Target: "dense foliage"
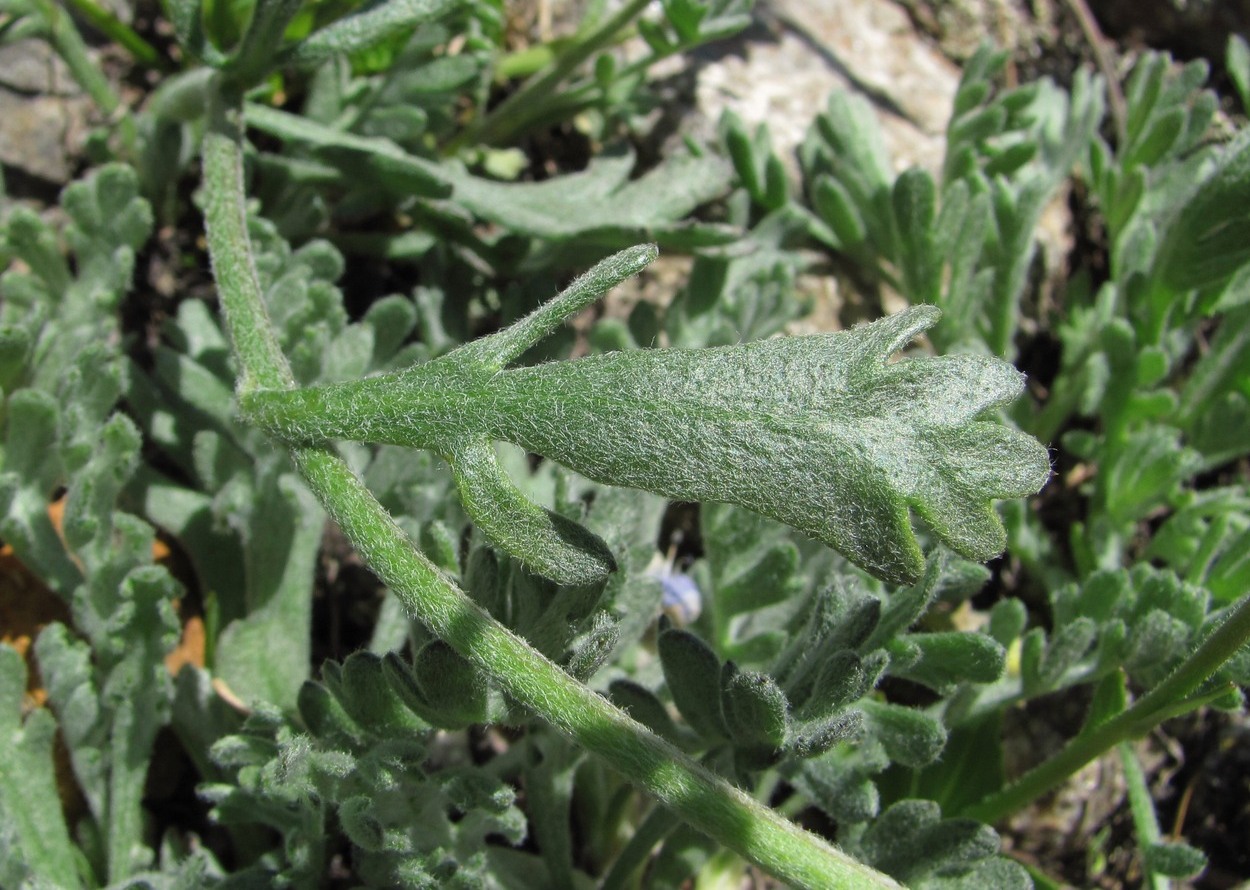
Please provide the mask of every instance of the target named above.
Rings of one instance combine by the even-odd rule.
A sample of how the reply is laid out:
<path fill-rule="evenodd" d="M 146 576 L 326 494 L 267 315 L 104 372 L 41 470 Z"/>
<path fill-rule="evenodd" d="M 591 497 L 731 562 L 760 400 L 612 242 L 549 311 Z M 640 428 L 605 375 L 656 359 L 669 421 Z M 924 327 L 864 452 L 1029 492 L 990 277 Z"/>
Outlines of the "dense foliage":
<path fill-rule="evenodd" d="M 169 0 L 163 10 L 176 38 L 161 49 L 87 0 L 72 5 L 160 82 L 139 108 L 128 108 L 93 64 L 72 18 L 49 0 L 2 0 L 0 40 L 47 39 L 106 116 L 87 171 L 49 216 L 6 198 L 0 216 L 0 536 L 26 587 L 6 596 L 50 617 L 15 628 L 0 646 L 0 884 L 6 887 L 407 886 L 546 888 L 731 885 L 751 863 L 796 886 L 1014 887 L 1047 880 L 1002 853 L 993 827 L 1104 754 L 1122 759 L 1144 878 L 1154 888 L 1204 868 L 1202 852 L 1162 832 L 1133 742 L 1167 719 L 1207 706 L 1240 711 L 1250 667 L 1250 132 L 1222 116 L 1204 64 L 1143 53 L 1126 85 L 1123 121 L 1109 121 L 1098 75 L 1004 87 L 1005 56 L 984 48 L 966 63 L 939 172 L 893 170 L 867 102 L 839 92 L 815 115 L 791 183 L 767 133 L 726 114 L 716 140 L 642 166 L 630 142 L 655 102 L 652 65 L 749 25 L 749 0 L 600 3 L 571 37 L 509 55 L 502 0 L 386 0 L 372 5 L 294 0 Z M 339 661 L 316 649 L 313 589 L 324 590 L 330 518 L 387 590 L 365 644 Z M 1073 270 L 1053 308 L 1032 301 L 1039 216 L 1074 177 L 1105 232 L 1105 268 Z M 1084 687 L 1091 703 L 1083 729 L 1021 777 L 1004 767 L 1004 715 L 1031 699 Z M 784 335 L 807 308 L 798 280 L 833 257 L 875 314 L 889 291 L 910 307 L 834 334 Z M 658 252 L 691 258 L 679 292 L 571 328 L 563 323 L 651 264 Z M 206 822 L 157 818 L 143 800 L 154 753 L 173 747 L 191 764 Z M 157 314 L 136 270 L 155 256 L 158 226 L 206 232 L 206 254 L 183 241 L 181 292 Z M 595 149 L 584 170 L 537 177 L 522 150 L 573 131 Z M 1250 97 L 1250 51 L 1234 38 L 1226 63 L 1244 104 Z M 1056 358 L 1026 385 L 1016 364 L 1041 341 Z M 662 563 L 676 515 L 689 517 L 680 564 Z M 189 292 L 211 274 L 216 303 Z M 643 48 L 628 62 L 614 50 L 628 38 Z"/>

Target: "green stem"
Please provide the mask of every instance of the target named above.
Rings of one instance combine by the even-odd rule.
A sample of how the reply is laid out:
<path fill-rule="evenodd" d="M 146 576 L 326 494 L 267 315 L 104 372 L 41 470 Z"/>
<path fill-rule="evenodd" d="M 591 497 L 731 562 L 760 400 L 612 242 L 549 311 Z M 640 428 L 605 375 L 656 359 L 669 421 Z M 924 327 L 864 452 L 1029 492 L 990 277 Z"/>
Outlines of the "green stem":
<path fill-rule="evenodd" d="M 1128 709 L 1090 731 L 1076 736 L 1064 749 L 1002 790 L 983 799 L 959 814 L 991 824 L 1018 810 L 1072 776 L 1080 769 L 1120 743 L 1143 735 L 1165 720 L 1192 710 L 1228 692 L 1232 685 L 1191 697 L 1222 665 L 1250 640 L 1250 594 L 1236 605 L 1223 623 L 1167 678 Z"/>
<path fill-rule="evenodd" d="M 560 83 L 595 53 L 611 43 L 619 31 L 626 27 L 646 9 L 651 0 L 631 0 L 600 26 L 575 44 L 544 72 L 531 78 L 497 107 L 468 126 L 448 145 L 447 152 L 453 154 L 460 149 L 475 143 L 496 144 L 505 143 L 526 127 L 545 101 L 552 97 Z"/>
<path fill-rule="evenodd" d="M 670 810 L 658 806 L 652 810 L 637 827 L 627 844 L 616 858 L 600 883 L 599 890 L 624 890 L 645 863 L 656 845 L 665 839 L 681 822 Z"/>
<path fill-rule="evenodd" d="M 1160 841 L 1162 836 L 1144 772 L 1130 743 L 1122 742 L 1116 747 L 1124 773 L 1128 800 L 1139 851 L 1144 851 L 1151 845 Z M 1170 882 L 1164 877 L 1148 872 L 1146 878 L 1146 883 L 1150 890 L 1169 890 Z"/>
<path fill-rule="evenodd" d="M 422 555 L 349 467 L 329 450 L 303 447 L 291 449 L 294 462 L 309 486 L 380 579 L 396 593 L 410 613 L 488 675 L 509 696 L 648 791 L 697 828 L 782 879 L 802 887 L 854 888 L 899 886 L 891 880 L 788 821 L 696 763 L 564 671 L 482 610 Z M 218 94 L 210 106 L 209 128 L 203 144 L 208 244 L 225 317 L 241 368 L 241 388 L 290 386 L 291 377 L 265 313 L 247 232 L 242 164 L 242 99 L 235 94 L 227 105 Z"/>
<path fill-rule="evenodd" d="M 167 70 L 171 67 L 169 63 L 155 48 L 109 10 L 101 6 L 93 0 L 65 0 L 66 4 L 93 27 L 114 42 L 126 49 L 137 62 L 152 68 Z"/>
<path fill-rule="evenodd" d="M 127 153 L 133 154 L 137 139 L 137 132 L 129 110 L 115 92 L 96 62 L 91 57 L 87 47 L 67 11 L 51 0 L 35 0 L 35 4 L 48 30 L 48 40 L 68 67 L 72 76 L 93 101 L 117 126 Z"/>
<path fill-rule="evenodd" d="M 255 389 L 285 389 L 294 385 L 294 379 L 276 338 L 265 308 L 247 229 L 247 212 L 243 170 L 243 116 L 241 100 L 227 104 L 222 80 L 218 78 L 216 90 L 210 86 L 209 126 L 202 143 L 206 200 L 205 215 L 210 255 L 221 301 L 226 311 L 227 325 L 240 366 L 240 393 Z"/>
<path fill-rule="evenodd" d="M 237 84 L 246 90 L 254 86 L 276 65 L 277 51 L 282 45 L 286 28 L 300 9 L 304 0 L 258 0 L 252 19 L 230 64 L 230 68 Z"/>

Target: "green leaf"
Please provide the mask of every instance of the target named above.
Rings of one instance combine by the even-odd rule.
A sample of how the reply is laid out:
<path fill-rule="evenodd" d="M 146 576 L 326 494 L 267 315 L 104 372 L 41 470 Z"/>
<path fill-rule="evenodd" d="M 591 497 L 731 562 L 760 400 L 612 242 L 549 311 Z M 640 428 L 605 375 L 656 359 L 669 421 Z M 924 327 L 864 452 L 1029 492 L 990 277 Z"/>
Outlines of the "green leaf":
<path fill-rule="evenodd" d="M 0 822 L 16 836 L 14 846 L 8 854 L 18 861 L 5 865 L 9 869 L 19 866 L 29 875 L 56 887 L 78 887 L 83 883 L 75 865 L 79 857 L 72 843 L 62 811 L 53 764 L 53 743 L 57 724 L 47 709 L 37 708 L 23 720 L 21 714 L 27 687 L 27 672 L 22 656 L 8 645 L 0 645 L 0 741 L 5 753 L 0 762 Z"/>
<path fill-rule="evenodd" d="M 792 544 L 787 542 L 777 544 L 765 550 L 758 561 L 734 576 L 720 581 L 716 587 L 717 602 L 727 616 L 766 606 L 787 599 L 797 585 L 794 576 L 798 567 L 799 558 L 797 550 Z"/>
<path fill-rule="evenodd" d="M 583 682 L 588 682 L 607 661 L 620 639 L 620 626 L 607 613 L 601 612 L 596 614 L 592 628 L 571 642 L 567 662 L 567 669 L 570 674 Z"/>
<path fill-rule="evenodd" d="M 272 464 L 266 466 L 250 495 L 246 516 L 236 520 L 253 531 L 245 541 L 248 608 L 246 616 L 227 625 L 217 643 L 217 670 L 222 679 L 244 700 L 261 699 L 291 710 L 310 667 L 311 610 L 308 598 L 321 539 L 324 514 L 304 485 L 292 473 Z"/>
<path fill-rule="evenodd" d="M 1227 48 L 1226 59 L 1226 67 L 1241 100 L 1243 113 L 1250 111 L 1250 47 L 1244 37 L 1235 33 L 1230 35 Z"/>
<path fill-rule="evenodd" d="M 862 729 L 862 714 L 855 710 L 849 710 L 813 720 L 791 724 L 787 734 L 785 754 L 799 758 L 810 758 L 823 754 L 839 742 L 858 736 Z"/>
<path fill-rule="evenodd" d="M 1127 677 L 1124 671 L 1116 670 L 1108 674 L 1095 686 L 1088 713 L 1081 730 L 1082 734 L 1091 732 L 1104 723 L 1119 715 L 1128 705 Z"/>
<path fill-rule="evenodd" d="M 1021 636 L 1028 622 L 1028 614 L 1026 605 L 1019 599 L 1012 598 L 998 601 L 991 610 L 988 632 L 1001 646 L 1007 646 Z"/>
<path fill-rule="evenodd" d="M 645 725 L 654 732 L 682 748 L 688 749 L 691 739 L 681 732 L 661 701 L 647 688 L 629 680 L 616 680 L 609 686 L 609 698 L 632 717 Z"/>
<path fill-rule="evenodd" d="M 891 760 L 904 766 L 918 768 L 931 764 L 941 753 L 947 741 L 947 731 L 938 720 L 918 710 L 865 698 L 861 705 L 869 732 L 881 742 Z"/>
<path fill-rule="evenodd" d="M 797 770 L 790 771 L 788 777 L 804 796 L 840 823 L 850 824 L 867 822 L 877 815 L 879 804 L 878 789 L 867 776 L 882 769 L 888 764 L 884 762 L 864 762 L 857 753 L 849 752 L 843 748 L 836 748 L 820 756 L 802 761 Z"/>
<path fill-rule="evenodd" d="M 853 248 L 863 242 L 867 236 L 867 229 L 864 221 L 846 188 L 835 179 L 826 174 L 817 178 L 814 189 L 813 205 L 824 220 L 828 223 L 842 248 Z"/>
<path fill-rule="evenodd" d="M 1004 759 L 1004 732 L 1002 711 L 992 711 L 984 716 L 952 728 L 942 758 L 914 775 L 911 794 L 936 801 L 946 812 L 957 812 L 1002 789 L 1007 781 Z"/>
<path fill-rule="evenodd" d="M 241 401 L 247 417 L 268 431 L 292 442 L 344 438 L 409 445 L 453 455 L 474 439 L 506 439 L 605 484 L 641 488 L 675 499 L 734 503 L 786 523 L 826 543 L 885 580 L 903 584 L 918 579 L 924 562 L 908 514 L 913 509 L 956 553 L 981 561 L 1002 552 L 1006 536 L 990 501 L 1035 493 L 1050 475 L 1048 452 L 1032 438 L 981 418 L 1016 397 L 1023 386 L 1020 374 L 1002 361 L 969 355 L 886 362 L 893 353 L 938 320 L 938 310 L 922 305 L 850 332 L 783 338 L 708 350 L 652 350 L 594 355 L 578 360 L 505 370 L 478 357 L 490 348 L 475 344 L 404 372 L 324 388 L 248 393 Z M 561 539 L 554 529 L 543 540 Z"/>
<path fill-rule="evenodd" d="M 318 30 L 286 52 L 284 61 L 299 65 L 316 65 L 336 55 L 357 53 L 386 42 L 392 37 L 414 29 L 421 24 L 441 17 L 461 4 L 462 0 L 385 0 L 385 2 L 371 4 Z"/>
<path fill-rule="evenodd" d="M 628 178 L 636 163 L 632 151 L 612 149 L 593 159 L 585 171 L 534 183 L 502 183 L 455 171 L 447 175 L 453 187 L 452 199 L 481 217 L 519 233 L 546 239 L 590 238 L 612 245 L 632 243 L 644 237 L 659 237 L 701 205 L 723 195 L 729 188 L 731 173 L 726 161 L 711 155 L 677 155 L 635 179 Z"/>
<path fill-rule="evenodd" d="M 1243 130 L 1221 152 L 1214 167 L 1183 205 L 1168 228 L 1155 260 L 1156 274 L 1173 290 L 1179 292 L 1198 287 L 1212 287 L 1229 278 L 1250 260 L 1250 218 L 1245 209 L 1250 199 L 1250 130 Z"/>
<path fill-rule="evenodd" d="M 408 737 L 426 728 L 424 722 L 416 718 L 393 688 L 384 670 L 382 658 L 370 652 L 361 651 L 352 654 L 343 663 L 337 692 L 339 700 L 347 714 L 359 725 L 376 734 Z"/>
<path fill-rule="evenodd" d="M 919 650 L 919 659 L 903 668 L 890 671 L 895 675 L 920 683 L 940 692 L 945 691 L 962 682 L 991 683 L 1001 677 L 1005 667 L 1006 651 L 996 640 L 987 635 L 963 632 L 943 632 L 939 633 L 911 634 L 905 637 L 907 644 Z"/>
<path fill-rule="evenodd" d="M 440 197 L 451 194 L 452 188 L 443 170 L 435 163 L 408 153 L 391 140 L 378 137 L 364 137 L 322 125 L 313 120 L 258 104 L 249 104 L 246 108 L 246 120 L 248 124 L 283 140 L 311 145 L 329 161 L 352 167 L 356 175 L 366 174 L 397 191 Z"/>
<path fill-rule="evenodd" d="M 1035 668 L 1031 667 L 1030 638 L 1045 641 L 1039 629 L 1026 636 L 1026 652 L 1022 654 L 1022 678 L 1027 694 L 1034 695 L 1056 687 L 1066 672 L 1072 668 L 1089 653 L 1097 640 L 1098 624 L 1087 617 L 1082 617 L 1059 628 L 1039 659 Z"/>
<path fill-rule="evenodd" d="M 342 744 L 345 740 L 362 737 L 365 733 L 352 719 L 326 686 L 311 680 L 306 680 L 301 687 L 297 697 L 298 714 L 307 728 L 315 737 Z"/>
<path fill-rule="evenodd" d="M 518 557 L 533 571 L 562 585 L 590 585 L 602 582 L 617 567 L 613 555 L 601 539 L 573 520 L 547 509 L 539 507 L 527 500 L 499 467 L 491 443 L 472 440 L 452 453 L 450 463 L 465 511 L 495 546 Z"/>
<path fill-rule="evenodd" d="M 714 652 L 700 639 L 688 631 L 671 628 L 660 633 L 658 647 L 665 678 L 674 702 L 682 715 L 693 729 L 710 742 L 730 738 L 730 733 L 722 707 L 721 663 Z"/>
<path fill-rule="evenodd" d="M 772 678 L 760 672 L 740 672 L 732 662 L 727 662 L 722 670 L 721 689 L 722 709 L 734 743 L 737 762 L 747 769 L 762 769 L 775 762 L 785 744 L 789 727 L 789 704 L 785 695 Z"/>
<path fill-rule="evenodd" d="M 859 700 L 874 689 L 885 669 L 888 660 L 881 650 L 862 660 L 854 651 L 840 650 L 823 665 L 812 687 L 812 692 L 797 713 L 801 717 L 820 717 L 827 716 Z"/>
<path fill-rule="evenodd" d="M 941 284 L 940 272 L 941 261 L 936 248 L 937 233 L 934 228 L 937 199 L 936 185 L 928 172 L 917 168 L 911 168 L 898 177 L 894 184 L 891 196 L 895 222 L 899 235 L 899 258 L 908 295 L 913 302 L 935 303 L 939 296 Z"/>
<path fill-rule="evenodd" d="M 981 860 L 989 859 L 998 853 L 1000 839 L 991 828 L 969 819 L 942 819 L 938 805 L 930 801 L 904 800 L 893 805 L 878 818 L 858 842 L 859 852 L 865 861 L 910 885 L 927 886 L 921 879 L 931 874 L 958 873 L 959 866 L 968 867 Z"/>
<path fill-rule="evenodd" d="M 1144 863 L 1148 871 L 1168 877 L 1181 879 L 1195 877 L 1207 867 L 1207 856 L 1201 851 L 1183 842 L 1157 842 L 1150 845 L 1143 851 Z"/>
<path fill-rule="evenodd" d="M 417 683 L 437 718 L 436 725 L 450 729 L 462 728 L 485 720 L 487 711 L 487 685 L 480 672 L 446 643 L 435 641 L 426 645 L 418 654 L 413 668 Z"/>

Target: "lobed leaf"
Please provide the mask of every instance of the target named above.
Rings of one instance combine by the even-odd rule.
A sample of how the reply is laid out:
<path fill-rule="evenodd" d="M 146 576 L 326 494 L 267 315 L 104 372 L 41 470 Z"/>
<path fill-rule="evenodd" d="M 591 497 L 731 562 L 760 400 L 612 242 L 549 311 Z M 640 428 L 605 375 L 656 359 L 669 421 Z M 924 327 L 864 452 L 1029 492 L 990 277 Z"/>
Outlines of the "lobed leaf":
<path fill-rule="evenodd" d="M 500 372 L 494 363 L 477 360 L 486 351 L 479 343 L 399 374 L 304 390 L 247 394 L 242 405 L 252 421 L 287 441 L 345 438 L 417 446 L 448 455 L 465 454 L 469 438 L 510 441 L 602 483 L 646 489 L 672 499 L 734 503 L 785 523 L 837 549 L 862 568 L 890 582 L 907 583 L 919 578 L 924 562 L 908 513 L 914 510 L 948 546 L 969 559 L 985 560 L 1002 552 L 1006 536 L 990 501 L 1036 493 L 1051 473 L 1047 453 L 1033 438 L 981 418 L 1019 395 L 1023 377 L 1003 361 L 970 355 L 888 361 L 891 355 L 936 322 L 940 314 L 934 307 L 918 306 L 875 323 L 837 334 L 790 337 L 705 350 L 650 350 L 604 354 Z M 556 562 L 554 539 L 569 542 L 568 532 L 534 533 L 519 557 L 549 564 Z M 499 527 L 509 521 L 477 511 L 486 522 Z M 505 491 L 479 483 L 470 492 Z"/>

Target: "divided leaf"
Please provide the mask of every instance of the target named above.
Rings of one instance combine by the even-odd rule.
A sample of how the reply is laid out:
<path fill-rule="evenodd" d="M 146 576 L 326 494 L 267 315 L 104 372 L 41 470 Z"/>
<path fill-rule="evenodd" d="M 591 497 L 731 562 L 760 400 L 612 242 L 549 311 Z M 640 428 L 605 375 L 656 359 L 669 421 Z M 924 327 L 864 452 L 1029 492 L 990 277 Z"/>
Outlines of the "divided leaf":
<path fill-rule="evenodd" d="M 919 306 L 848 332 L 776 339 L 705 350 L 641 350 L 506 370 L 473 361 L 483 348 L 475 344 L 404 372 L 321 388 L 251 393 L 241 400 L 248 418 L 275 435 L 298 442 L 340 438 L 404 444 L 455 455 L 470 436 L 510 441 L 602 483 L 648 490 L 672 499 L 734 503 L 778 520 L 823 541 L 881 579 L 904 584 L 919 578 L 924 562 L 908 513 L 913 509 L 956 553 L 981 561 L 1001 553 L 1006 537 L 991 500 L 1033 494 L 1051 474 L 1047 451 L 1029 436 L 981 418 L 1021 393 L 1022 376 L 1003 361 L 971 355 L 886 361 L 940 316 L 935 307 Z M 539 537 L 524 558 L 551 551 Z"/>

